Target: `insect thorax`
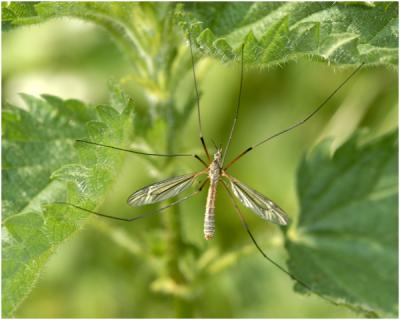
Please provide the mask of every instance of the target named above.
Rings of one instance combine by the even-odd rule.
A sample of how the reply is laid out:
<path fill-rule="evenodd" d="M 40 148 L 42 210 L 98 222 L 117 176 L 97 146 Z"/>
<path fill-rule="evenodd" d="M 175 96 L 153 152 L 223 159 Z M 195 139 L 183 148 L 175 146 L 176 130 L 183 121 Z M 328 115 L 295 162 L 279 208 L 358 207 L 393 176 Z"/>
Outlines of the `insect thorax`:
<path fill-rule="evenodd" d="M 214 155 L 214 159 L 211 163 L 209 167 L 209 171 L 208 174 L 211 181 L 211 183 L 216 182 L 217 182 L 220 176 L 221 172 L 221 156 L 222 158 L 221 150 L 217 150 L 217 151 Z"/>

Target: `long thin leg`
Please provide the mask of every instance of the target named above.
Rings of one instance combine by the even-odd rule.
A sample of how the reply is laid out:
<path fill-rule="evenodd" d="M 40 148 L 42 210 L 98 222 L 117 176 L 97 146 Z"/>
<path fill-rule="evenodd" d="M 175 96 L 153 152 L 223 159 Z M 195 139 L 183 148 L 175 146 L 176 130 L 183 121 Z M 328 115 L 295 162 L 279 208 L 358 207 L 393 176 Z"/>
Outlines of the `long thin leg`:
<path fill-rule="evenodd" d="M 93 142 L 79 139 L 75 141 L 79 143 L 84 143 L 103 147 L 110 148 L 115 150 L 127 152 L 135 154 L 151 156 L 164 157 L 193 157 L 200 161 L 206 167 L 208 166 L 198 155 L 194 154 L 168 154 L 148 153 L 129 149 L 125 149 L 108 145 Z"/>
<path fill-rule="evenodd" d="M 228 151 L 233 135 L 238 117 L 241 99 L 241 95 L 243 84 L 243 63 L 244 65 L 243 59 L 244 43 L 241 48 L 241 65 L 240 82 L 238 98 L 238 101 L 231 129 L 227 143 L 221 162 L 224 163 L 224 161 Z"/>
<path fill-rule="evenodd" d="M 121 221 L 130 222 L 144 218 L 151 215 L 159 213 L 194 196 L 201 192 L 203 189 L 208 179 L 206 179 L 197 190 L 186 196 L 173 202 L 170 204 L 153 211 L 150 211 L 134 217 L 130 218 L 125 218 L 113 216 L 101 213 L 81 207 L 67 202 L 55 202 L 52 204 L 55 204 L 66 205 L 86 212 L 102 217 L 116 220 Z"/>
<path fill-rule="evenodd" d="M 321 110 L 332 97 L 351 79 L 362 67 L 365 63 L 362 63 L 327 97 L 314 111 L 310 113 L 307 117 L 300 121 L 283 130 L 276 133 L 249 147 L 243 151 L 231 161 L 227 164 L 224 170 L 226 170 L 230 167 L 237 161 L 246 154 L 257 147 L 272 139 L 296 128 L 303 124 L 316 114 L 317 112 Z"/>
<path fill-rule="evenodd" d="M 265 258 L 275 266 L 287 275 L 307 289 L 311 292 L 317 295 L 321 298 L 330 303 L 337 306 L 338 304 L 334 301 L 327 297 L 322 295 L 314 290 L 308 285 L 297 277 L 288 271 L 283 267 L 267 255 L 261 248 L 255 239 L 244 217 L 231 192 L 223 180 L 223 185 L 226 190 L 233 205 L 240 219 L 242 225 L 250 237 L 253 243 L 261 254 Z"/>
<path fill-rule="evenodd" d="M 202 145 L 209 162 L 211 162 L 211 158 L 206 145 L 204 139 L 202 128 L 201 118 L 200 109 L 200 100 L 197 83 L 194 64 L 194 59 L 192 47 L 192 43 L 190 33 L 189 34 L 189 41 L 191 57 L 192 65 L 192 71 L 193 75 L 194 83 L 197 99 L 197 111 L 198 121 L 200 140 Z"/>

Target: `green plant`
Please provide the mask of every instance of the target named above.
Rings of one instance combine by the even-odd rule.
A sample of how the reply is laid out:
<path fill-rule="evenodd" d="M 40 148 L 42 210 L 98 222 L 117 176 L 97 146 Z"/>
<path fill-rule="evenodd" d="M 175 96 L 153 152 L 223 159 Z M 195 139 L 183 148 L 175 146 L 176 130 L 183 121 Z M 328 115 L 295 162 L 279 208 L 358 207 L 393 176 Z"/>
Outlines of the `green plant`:
<path fill-rule="evenodd" d="M 85 20 L 105 28 L 131 65 L 130 79 L 143 89 L 147 108 L 138 108 L 135 103 L 121 88 L 119 83 L 110 83 L 110 105 L 93 106 L 74 100 L 65 100 L 45 94 L 40 99 L 24 94 L 25 108 L 7 104 L 3 108 L 3 316 L 12 316 L 31 291 L 50 256 L 54 254 L 61 243 L 79 230 L 87 219 L 87 213 L 53 204 L 66 196 L 68 201 L 89 209 L 99 208 L 112 188 L 127 159 L 125 154 L 106 149 L 74 144 L 75 139 L 84 137 L 100 143 L 127 148 L 134 143 L 146 150 L 176 152 L 183 145 L 178 134 L 188 122 L 195 104 L 194 90 L 182 90 L 182 84 L 190 73 L 191 63 L 184 35 L 190 32 L 197 50 L 196 62 L 201 63 L 207 55 L 226 62 L 237 59 L 241 44 L 245 43 L 244 58 L 246 66 L 262 69 L 305 58 L 332 64 L 337 67 L 352 66 L 365 62 L 367 67 L 375 65 L 396 69 L 398 55 L 397 2 L 375 4 L 347 3 L 338 4 L 318 3 L 192 3 L 188 4 L 44 2 L 40 3 L 2 3 L 3 29 L 10 30 L 18 26 L 40 23 L 53 18 L 71 17 Z M 298 191 L 301 209 L 298 223 L 285 232 L 290 270 L 319 292 L 352 309 L 381 316 L 397 314 L 397 222 L 397 133 L 389 133 L 372 141 L 360 143 L 354 136 L 330 155 L 326 142 L 318 145 L 308 160 L 303 161 L 298 173 Z M 219 256 L 212 248 L 204 251 L 187 241 L 183 235 L 178 205 L 163 216 L 165 228 L 161 241 L 151 238 L 143 243 L 136 239 L 122 242 L 133 254 L 151 265 L 157 275 L 151 286 L 154 291 L 174 298 L 177 316 L 194 316 L 196 312 L 193 302 L 202 286 L 201 282 L 248 254 L 248 245 Z M 162 161 L 146 158 L 146 166 L 158 180 L 177 171 L 176 161 Z M 203 65 L 198 77 L 203 78 L 208 65 Z M 347 287 L 342 285 L 354 281 L 356 275 L 358 280 Z"/>

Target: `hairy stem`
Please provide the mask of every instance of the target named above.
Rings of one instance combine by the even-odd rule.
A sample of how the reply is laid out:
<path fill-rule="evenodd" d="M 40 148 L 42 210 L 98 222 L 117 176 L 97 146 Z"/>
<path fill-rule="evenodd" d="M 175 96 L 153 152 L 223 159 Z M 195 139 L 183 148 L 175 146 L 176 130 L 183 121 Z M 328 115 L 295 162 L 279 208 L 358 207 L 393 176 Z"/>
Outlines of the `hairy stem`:
<path fill-rule="evenodd" d="M 175 307 L 175 316 L 178 318 L 187 318 L 192 317 L 193 312 L 191 303 L 185 296 L 184 291 L 187 290 L 188 282 L 185 276 L 178 266 L 181 258 L 185 253 L 185 245 L 182 237 L 182 233 L 180 215 L 180 208 L 178 204 L 169 209 L 164 216 L 164 221 L 166 236 L 166 250 L 165 254 L 166 262 L 166 272 L 169 279 L 171 279 L 175 287 L 169 292 L 173 296 Z M 159 102 L 158 108 L 163 111 L 163 115 L 165 119 L 167 126 L 165 137 L 166 141 L 166 152 L 171 154 L 175 150 L 177 141 L 177 123 L 177 113 L 175 109 L 175 104 L 172 98 L 173 94 L 169 93 L 165 100 Z M 166 159 L 167 161 L 163 163 L 166 166 L 171 159 Z M 164 77 L 168 78 L 168 74 Z M 176 90 L 176 88 L 172 88 L 172 90 Z"/>
<path fill-rule="evenodd" d="M 187 287 L 187 281 L 179 266 L 179 258 L 183 253 L 185 245 L 183 243 L 181 227 L 180 214 L 180 209 L 179 205 L 176 205 L 170 209 L 165 216 L 165 224 L 167 231 L 167 248 L 166 252 L 167 256 L 167 263 L 166 261 L 168 275 L 178 287 Z M 193 316 L 193 309 L 190 301 L 183 296 L 178 291 L 174 298 L 176 314 L 176 318 L 188 318 Z"/>

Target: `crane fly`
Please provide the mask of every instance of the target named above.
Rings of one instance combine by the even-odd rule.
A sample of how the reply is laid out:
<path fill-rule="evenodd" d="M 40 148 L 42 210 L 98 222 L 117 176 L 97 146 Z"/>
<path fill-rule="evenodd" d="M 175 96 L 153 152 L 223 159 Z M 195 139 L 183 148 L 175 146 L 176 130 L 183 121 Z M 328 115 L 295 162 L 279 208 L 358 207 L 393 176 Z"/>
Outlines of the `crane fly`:
<path fill-rule="evenodd" d="M 287 214 L 275 203 L 267 197 L 231 176 L 227 171 L 230 167 L 245 155 L 266 142 L 300 126 L 311 118 L 326 105 L 329 100 L 361 69 L 364 63 L 360 64 L 318 107 L 302 120 L 276 133 L 245 149 L 225 165 L 225 159 L 229 149 L 238 119 L 243 82 L 243 60 L 244 44 L 241 48 L 241 59 L 240 82 L 238 100 L 231 128 L 225 148 L 219 147 L 211 158 L 203 135 L 200 111 L 200 101 L 196 77 L 191 39 L 189 34 L 189 44 L 192 63 L 193 80 L 196 93 L 198 129 L 200 141 L 207 161 L 196 154 L 187 154 L 183 153 L 171 154 L 148 153 L 130 149 L 126 149 L 85 140 L 77 140 L 77 142 L 108 148 L 140 155 L 160 157 L 193 157 L 202 163 L 204 167 L 201 171 L 169 178 L 149 185 L 142 188 L 130 195 L 127 201 L 128 205 L 135 207 L 157 203 L 174 197 L 189 189 L 198 180 L 201 186 L 191 193 L 165 206 L 160 207 L 157 211 L 148 212 L 132 218 L 126 218 L 109 215 L 94 211 L 66 202 L 58 202 L 102 217 L 131 222 L 159 212 L 185 201 L 201 192 L 209 182 L 204 218 L 204 236 L 206 240 L 213 239 L 215 232 L 215 210 L 217 187 L 220 182 L 226 191 L 236 211 L 245 230 L 260 253 L 270 262 L 293 279 L 312 292 L 333 304 L 338 305 L 335 301 L 315 291 L 307 284 L 270 258 L 261 248 L 253 236 L 235 199 L 236 196 L 240 203 L 251 210 L 264 220 L 280 225 L 287 225 L 289 220 Z"/>

